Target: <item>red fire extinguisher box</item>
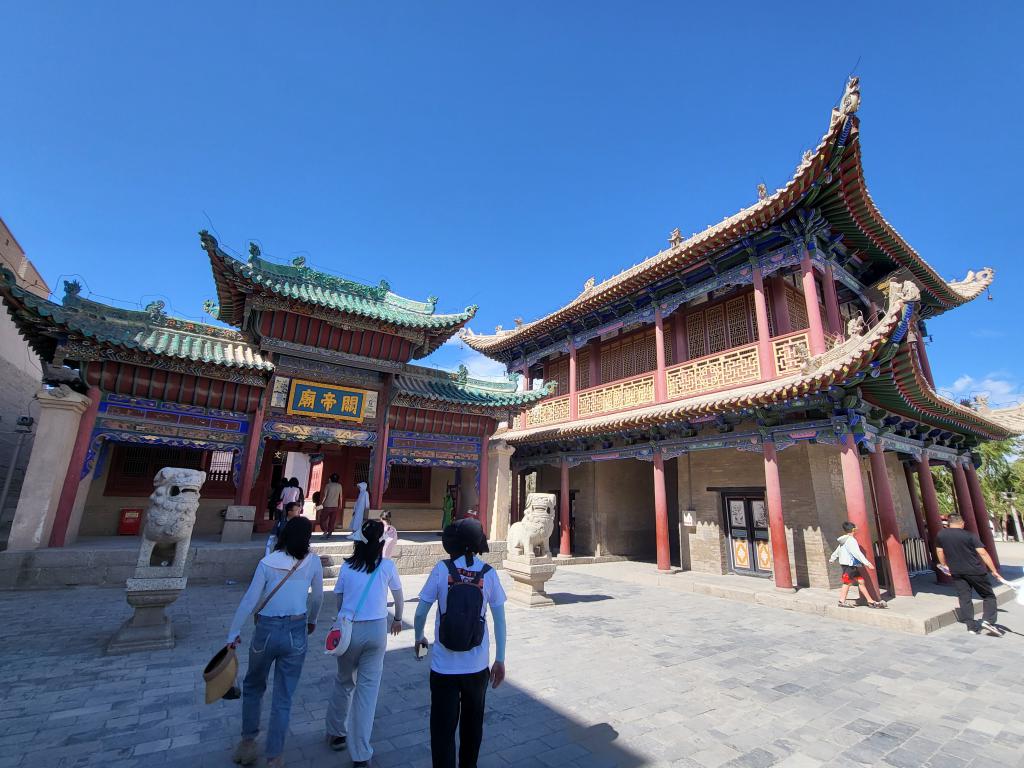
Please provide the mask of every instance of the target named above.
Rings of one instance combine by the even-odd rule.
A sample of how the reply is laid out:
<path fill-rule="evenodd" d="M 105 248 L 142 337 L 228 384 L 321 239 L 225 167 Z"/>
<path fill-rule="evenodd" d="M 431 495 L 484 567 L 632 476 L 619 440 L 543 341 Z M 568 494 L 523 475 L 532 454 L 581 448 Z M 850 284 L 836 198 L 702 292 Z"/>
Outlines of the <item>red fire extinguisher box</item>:
<path fill-rule="evenodd" d="M 139 535 L 140 531 L 143 508 L 122 508 L 120 511 L 119 521 L 117 531 L 118 535 Z"/>

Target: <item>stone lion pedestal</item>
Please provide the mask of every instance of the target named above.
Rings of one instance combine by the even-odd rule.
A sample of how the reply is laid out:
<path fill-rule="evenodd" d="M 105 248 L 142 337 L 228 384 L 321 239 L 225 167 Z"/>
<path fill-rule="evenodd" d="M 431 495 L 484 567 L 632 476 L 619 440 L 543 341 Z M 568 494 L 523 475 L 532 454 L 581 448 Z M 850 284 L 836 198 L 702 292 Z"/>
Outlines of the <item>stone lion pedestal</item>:
<path fill-rule="evenodd" d="M 190 542 L 199 502 L 199 491 L 206 478 L 206 472 L 181 468 L 163 468 L 154 479 L 154 489 L 146 515 L 140 552 L 134 575 L 126 581 L 126 600 L 133 609 L 133 616 L 124 623 L 106 647 L 110 654 L 173 648 L 175 643 L 172 624 L 165 612 L 166 607 L 176 601 L 187 584 L 186 568 Z M 158 545 L 173 547 L 173 554 L 157 552 L 158 565 L 153 565 L 154 551 Z"/>
<path fill-rule="evenodd" d="M 509 555 L 503 562 L 503 568 L 514 582 L 507 598 L 515 604 L 530 608 L 552 606 L 554 602 L 545 590 L 545 584 L 554 574 L 557 567 L 550 556 Z"/>

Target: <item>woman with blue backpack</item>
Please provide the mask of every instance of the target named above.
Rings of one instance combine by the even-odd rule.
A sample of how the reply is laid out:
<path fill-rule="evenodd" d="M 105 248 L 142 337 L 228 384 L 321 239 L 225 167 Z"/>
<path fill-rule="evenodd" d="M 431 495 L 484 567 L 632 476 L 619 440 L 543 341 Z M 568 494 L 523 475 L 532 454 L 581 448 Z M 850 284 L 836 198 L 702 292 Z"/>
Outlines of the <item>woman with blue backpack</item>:
<path fill-rule="evenodd" d="M 446 527 L 441 541 L 450 558 L 435 565 L 421 592 L 415 618 L 416 658 L 421 660 L 428 646 L 424 631 L 431 605 L 438 603 L 430 677 L 431 703 L 430 723 L 432 762 L 433 768 L 476 768 L 483 732 L 484 710 L 487 686 L 497 688 L 505 678 L 504 666 L 506 635 L 504 606 L 506 596 L 496 572 L 476 556 L 489 551 L 485 535 L 479 521 L 464 518 Z M 495 639 L 495 661 L 491 666 L 486 610 L 491 610 Z M 460 742 L 457 763 L 455 737 L 457 728 Z"/>

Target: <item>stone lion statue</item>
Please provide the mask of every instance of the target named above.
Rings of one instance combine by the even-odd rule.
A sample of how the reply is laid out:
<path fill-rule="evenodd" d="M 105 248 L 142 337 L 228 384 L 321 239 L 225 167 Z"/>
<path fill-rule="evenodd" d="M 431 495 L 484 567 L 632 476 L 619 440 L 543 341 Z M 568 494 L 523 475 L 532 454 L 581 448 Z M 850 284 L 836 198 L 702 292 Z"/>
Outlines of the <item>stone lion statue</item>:
<path fill-rule="evenodd" d="M 513 555 L 517 554 L 532 556 L 551 557 L 549 541 L 554 525 L 556 498 L 554 494 L 546 493 L 531 493 L 527 498 L 522 520 L 510 526 L 507 539 L 508 552 Z"/>
<path fill-rule="evenodd" d="M 150 497 L 142 533 L 143 537 L 137 567 L 149 567 L 155 544 L 175 544 L 175 551 L 172 569 L 183 569 L 189 546 L 200 498 L 200 490 L 206 479 L 206 472 L 193 469 L 166 467 L 158 472 L 154 479 L 154 490 Z"/>

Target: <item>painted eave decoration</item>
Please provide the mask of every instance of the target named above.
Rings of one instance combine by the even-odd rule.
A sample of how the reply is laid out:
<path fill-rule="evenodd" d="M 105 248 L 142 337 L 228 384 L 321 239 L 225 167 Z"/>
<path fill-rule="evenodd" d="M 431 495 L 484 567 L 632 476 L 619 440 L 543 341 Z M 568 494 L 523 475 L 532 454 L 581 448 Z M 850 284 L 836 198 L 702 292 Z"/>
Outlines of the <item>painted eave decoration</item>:
<path fill-rule="evenodd" d="M 437 300 L 434 296 L 424 302 L 407 299 L 391 292 L 387 283 L 383 281 L 376 286 L 366 285 L 314 270 L 306 266 L 303 257 L 296 258 L 291 265 L 277 264 L 262 258 L 257 247 L 253 244 L 248 262 L 243 262 L 225 253 L 211 234 L 203 230 L 200 234 L 202 246 L 209 256 L 216 284 L 219 303 L 219 318 L 229 324 L 241 327 L 243 320 L 246 296 L 256 294 L 269 295 L 288 302 L 322 308 L 342 315 L 350 315 L 379 322 L 385 333 L 387 326 L 421 330 L 429 337 L 423 354 L 428 354 L 459 330 L 476 314 L 477 306 L 469 306 L 461 313 L 439 314 L 435 312 Z"/>
<path fill-rule="evenodd" d="M 995 273 L 988 268 L 968 273 L 965 279 L 947 282 L 920 256 L 881 214 L 868 192 L 863 173 L 859 128 L 860 91 L 858 78 L 850 78 L 839 107 L 832 109 L 828 129 L 815 149 L 807 152 L 790 180 L 772 194 L 766 194 L 754 204 L 687 238 L 673 232 L 669 248 L 602 282 L 588 280 L 582 292 L 568 304 L 541 319 L 491 334 L 476 334 L 466 328 L 460 336 L 472 348 L 497 360 L 505 361 L 516 347 L 583 317 L 689 267 L 752 234 L 777 224 L 799 207 L 812 204 L 821 210 L 832 228 L 843 235 L 843 243 L 858 252 L 858 257 L 885 262 L 892 273 L 903 269 L 925 292 L 919 313 L 931 317 L 978 297 L 991 283 Z"/>
<path fill-rule="evenodd" d="M 78 339 L 84 343 L 126 349 L 161 357 L 189 361 L 232 369 L 270 371 L 274 368 L 239 332 L 169 316 L 163 312 L 163 302 L 153 302 L 144 310 L 126 310 L 81 298 L 80 285 L 74 281 L 65 282 L 65 295 L 60 305 L 24 290 L 16 284 L 14 274 L 3 268 L 0 272 L 0 293 L 14 322 L 35 351 L 45 358 L 51 356 L 59 341 Z"/>

